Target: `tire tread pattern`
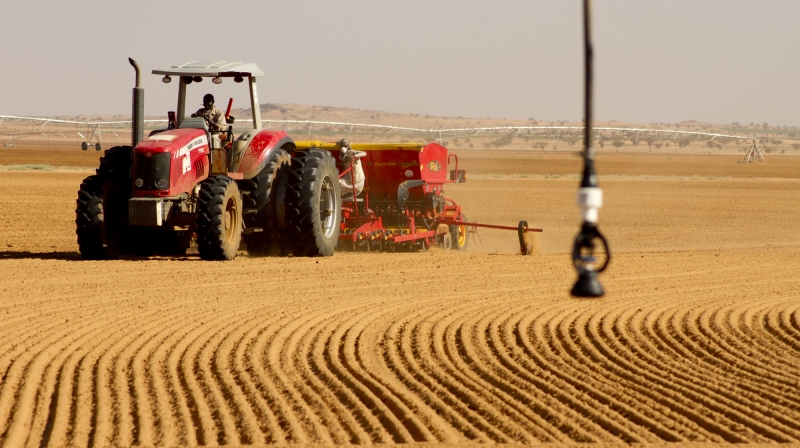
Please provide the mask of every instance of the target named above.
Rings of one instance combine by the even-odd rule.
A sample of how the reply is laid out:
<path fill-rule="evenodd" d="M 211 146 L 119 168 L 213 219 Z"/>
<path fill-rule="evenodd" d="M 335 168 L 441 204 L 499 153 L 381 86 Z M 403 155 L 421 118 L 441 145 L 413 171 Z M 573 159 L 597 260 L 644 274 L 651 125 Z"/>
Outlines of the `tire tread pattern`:
<path fill-rule="evenodd" d="M 285 176 L 292 163 L 288 152 L 282 149 L 277 149 L 269 156 L 270 158 L 262 170 L 251 179 L 240 181 L 241 190 L 249 192 L 243 195 L 243 209 L 248 210 L 256 209 L 256 213 L 244 215 L 243 220 L 246 228 L 262 228 L 263 232 L 242 235 L 247 247 L 248 254 L 252 256 L 279 255 L 284 255 L 286 251 L 284 243 L 286 237 L 282 233 L 278 222 L 276 196 L 273 187 L 281 176 Z"/>
<path fill-rule="evenodd" d="M 341 208 L 338 178 L 338 171 L 333 158 L 328 151 L 316 149 L 301 151 L 296 151 L 292 159 L 286 191 L 286 210 L 287 232 L 291 242 L 293 255 L 310 257 L 321 256 L 330 256 L 334 252 L 339 231 L 335 232 L 332 238 L 328 239 L 322 233 L 319 221 L 318 204 L 319 197 L 318 184 L 327 172 L 334 175 L 338 179 L 334 182 L 335 196 L 338 206 L 336 212 L 340 220 Z M 336 220 L 334 227 L 338 230 L 340 221 Z"/>
<path fill-rule="evenodd" d="M 130 195 L 131 146 L 117 146 L 106 150 L 94 175 L 89 176 L 83 180 L 79 189 L 76 204 L 76 233 L 79 250 L 83 258 L 89 260 L 96 260 L 114 258 L 121 252 L 120 247 L 109 247 L 106 234 L 104 197 L 107 183 L 112 182 L 116 184 L 117 200 L 127 199 Z M 127 206 L 118 210 L 126 216 L 116 219 L 120 222 L 127 222 Z M 123 232 L 125 229 L 117 229 Z"/>
<path fill-rule="evenodd" d="M 224 239 L 223 231 L 225 211 L 224 199 L 228 190 L 235 181 L 227 176 L 219 175 L 202 180 L 197 205 L 197 245 L 201 258 L 208 260 L 225 260 L 230 259 Z"/>

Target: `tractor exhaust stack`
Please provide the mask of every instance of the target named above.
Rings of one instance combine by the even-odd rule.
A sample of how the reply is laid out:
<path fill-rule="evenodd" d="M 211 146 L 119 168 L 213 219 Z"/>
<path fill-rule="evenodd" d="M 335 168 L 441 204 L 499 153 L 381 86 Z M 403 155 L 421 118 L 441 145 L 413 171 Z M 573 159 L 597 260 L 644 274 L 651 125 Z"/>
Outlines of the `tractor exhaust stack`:
<path fill-rule="evenodd" d="M 144 90 L 141 83 L 141 76 L 140 69 L 137 62 L 131 58 L 129 58 L 130 64 L 134 67 L 136 74 L 136 85 L 133 89 L 132 102 L 132 136 L 131 147 L 135 148 L 138 143 L 143 140 L 144 124 Z"/>

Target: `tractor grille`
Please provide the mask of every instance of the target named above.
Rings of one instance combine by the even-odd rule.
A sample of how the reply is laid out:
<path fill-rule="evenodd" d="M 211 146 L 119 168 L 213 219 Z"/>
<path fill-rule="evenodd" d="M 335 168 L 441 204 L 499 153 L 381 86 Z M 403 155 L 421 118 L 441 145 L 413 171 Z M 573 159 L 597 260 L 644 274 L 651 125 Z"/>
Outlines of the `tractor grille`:
<path fill-rule="evenodd" d="M 135 152 L 133 162 L 133 180 L 142 179 L 142 185 L 138 187 L 134 184 L 134 188 L 138 190 L 165 190 L 169 189 L 170 181 L 170 161 L 171 153 L 159 153 Z M 164 179 L 166 182 L 164 188 L 158 188 L 155 183 L 158 178 Z"/>
<path fill-rule="evenodd" d="M 160 226 L 168 217 L 172 204 L 170 201 L 164 201 L 159 198 L 133 198 L 128 201 L 129 224 L 133 226 Z"/>
<path fill-rule="evenodd" d="M 194 162 L 195 180 L 196 180 L 201 177 L 204 173 L 205 169 L 205 163 L 206 157 L 202 157 L 200 158 Z"/>

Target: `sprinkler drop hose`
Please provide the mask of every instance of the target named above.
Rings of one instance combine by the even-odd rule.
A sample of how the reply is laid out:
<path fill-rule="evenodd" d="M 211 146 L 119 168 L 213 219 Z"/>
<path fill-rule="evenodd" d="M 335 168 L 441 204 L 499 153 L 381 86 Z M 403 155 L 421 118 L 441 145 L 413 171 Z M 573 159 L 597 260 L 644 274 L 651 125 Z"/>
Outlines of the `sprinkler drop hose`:
<path fill-rule="evenodd" d="M 598 183 L 594 164 L 595 158 L 592 135 L 593 83 L 593 49 L 591 37 L 591 0 L 583 0 L 585 80 L 584 91 L 584 114 L 585 146 L 583 154 L 584 164 L 581 183 L 577 192 L 577 202 L 582 212 L 583 223 L 573 245 L 572 257 L 574 266 L 578 274 L 578 278 L 571 291 L 571 296 L 592 298 L 603 296 L 605 292 L 596 274 L 605 271 L 611 258 L 611 254 L 607 241 L 600 231 L 597 224 L 600 208 L 602 207 L 603 195 Z M 598 267 L 595 254 L 602 249 L 606 255 L 605 261 Z"/>

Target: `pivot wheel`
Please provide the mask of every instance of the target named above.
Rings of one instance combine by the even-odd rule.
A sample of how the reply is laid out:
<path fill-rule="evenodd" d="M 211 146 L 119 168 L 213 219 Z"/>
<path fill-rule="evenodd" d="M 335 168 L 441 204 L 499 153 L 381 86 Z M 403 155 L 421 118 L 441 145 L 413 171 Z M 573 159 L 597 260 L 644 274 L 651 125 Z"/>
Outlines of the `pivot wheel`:
<path fill-rule="evenodd" d="M 306 151 L 296 151 L 292 160 L 291 169 L 286 191 L 286 218 L 287 228 L 295 256 L 330 256 L 334 252 L 340 231 L 341 213 L 341 203 L 340 188 L 335 160 L 327 150 L 311 149 Z"/>
<path fill-rule="evenodd" d="M 468 243 L 467 227 L 464 225 L 450 225 L 450 233 L 452 241 L 452 249 L 460 251 L 466 251 Z M 468 221 L 467 217 L 462 212 L 461 217 L 461 221 Z"/>
<path fill-rule="evenodd" d="M 208 260 L 231 260 L 235 258 L 241 241 L 242 233 L 242 200 L 236 182 L 228 176 L 218 175 L 202 181 L 197 206 L 197 237 L 198 248 L 201 258 Z"/>

